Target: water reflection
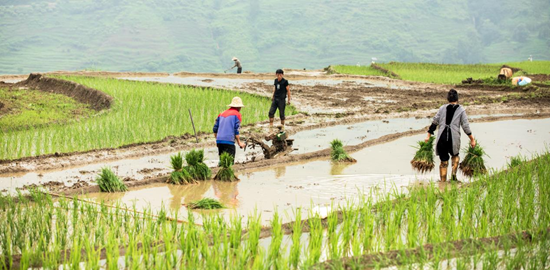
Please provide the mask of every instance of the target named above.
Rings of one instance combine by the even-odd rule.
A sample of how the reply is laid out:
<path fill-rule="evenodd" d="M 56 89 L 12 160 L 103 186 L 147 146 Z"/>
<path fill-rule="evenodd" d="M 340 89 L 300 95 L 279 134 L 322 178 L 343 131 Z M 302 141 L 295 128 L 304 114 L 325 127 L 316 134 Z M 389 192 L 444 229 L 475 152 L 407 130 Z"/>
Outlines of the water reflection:
<path fill-rule="evenodd" d="M 238 181 L 232 182 L 212 181 L 212 185 L 214 192 L 215 196 L 219 199 L 222 204 L 228 207 L 234 208 L 238 207 L 239 203 L 238 196 L 239 192 L 238 191 Z"/>
<path fill-rule="evenodd" d="M 286 172 L 286 166 L 279 166 L 281 167 L 277 167 L 274 169 L 275 173 L 275 178 L 278 179 L 285 176 Z"/>
<path fill-rule="evenodd" d="M 343 170 L 353 164 L 354 163 L 346 162 L 332 162 L 331 165 L 330 174 L 333 175 L 341 175 L 343 174 Z"/>
<path fill-rule="evenodd" d="M 204 195 L 210 188 L 212 184 L 212 181 L 200 181 L 196 184 L 180 185 L 167 185 L 168 188 L 173 196 L 170 203 L 170 207 L 173 209 L 177 209 L 181 207 L 182 204 L 188 204 L 192 202 L 200 200 Z"/>

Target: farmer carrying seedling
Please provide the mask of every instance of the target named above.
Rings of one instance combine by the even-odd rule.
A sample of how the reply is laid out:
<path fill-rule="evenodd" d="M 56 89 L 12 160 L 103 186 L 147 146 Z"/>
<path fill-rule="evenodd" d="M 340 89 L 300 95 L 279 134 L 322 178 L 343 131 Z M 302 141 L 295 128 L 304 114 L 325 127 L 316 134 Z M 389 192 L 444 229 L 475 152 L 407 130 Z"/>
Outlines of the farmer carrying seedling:
<path fill-rule="evenodd" d="M 228 105 L 230 108 L 218 115 L 214 125 L 213 130 L 215 136 L 218 149 L 220 157 L 223 152 L 226 152 L 235 158 L 236 147 L 235 149 L 235 140 L 236 140 L 240 148 L 244 148 L 245 144 L 240 141 L 239 131 L 242 120 L 240 109 L 244 106 L 242 101 L 240 97 L 233 97 L 231 104 Z"/>
<path fill-rule="evenodd" d="M 436 144 L 436 153 L 439 157 L 441 161 L 440 168 L 440 181 L 445 182 L 447 178 L 447 173 L 449 156 L 451 156 L 452 164 L 452 173 L 451 180 L 457 181 L 456 175 L 459 163 L 460 133 L 460 126 L 468 136 L 470 140 L 470 144 L 473 148 L 476 143 L 470 129 L 467 115 L 464 108 L 458 104 L 458 92 L 452 88 L 447 95 L 448 104 L 441 106 L 434 118 L 427 135 L 425 142 L 427 142 L 433 134 L 437 127 L 438 128 L 438 132 Z"/>
<path fill-rule="evenodd" d="M 283 76 L 284 73 L 282 69 L 276 69 L 276 75 L 277 77 L 274 81 L 274 91 L 272 97 L 272 103 L 268 114 L 270 122 L 270 127 L 274 126 L 273 125 L 275 112 L 278 108 L 282 127 L 284 127 L 285 119 L 285 106 L 286 106 L 285 102 L 288 95 L 288 104 L 290 105 L 291 96 L 289 86 L 288 80 L 284 79 Z"/>

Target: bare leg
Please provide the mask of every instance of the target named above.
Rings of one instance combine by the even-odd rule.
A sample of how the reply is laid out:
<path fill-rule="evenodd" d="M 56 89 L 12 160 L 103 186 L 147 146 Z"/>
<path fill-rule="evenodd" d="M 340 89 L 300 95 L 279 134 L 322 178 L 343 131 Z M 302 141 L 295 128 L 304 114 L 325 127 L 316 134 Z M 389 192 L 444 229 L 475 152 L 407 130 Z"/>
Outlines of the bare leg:
<path fill-rule="evenodd" d="M 270 123 L 269 126 L 272 127 L 273 127 L 274 118 L 269 118 Z"/>

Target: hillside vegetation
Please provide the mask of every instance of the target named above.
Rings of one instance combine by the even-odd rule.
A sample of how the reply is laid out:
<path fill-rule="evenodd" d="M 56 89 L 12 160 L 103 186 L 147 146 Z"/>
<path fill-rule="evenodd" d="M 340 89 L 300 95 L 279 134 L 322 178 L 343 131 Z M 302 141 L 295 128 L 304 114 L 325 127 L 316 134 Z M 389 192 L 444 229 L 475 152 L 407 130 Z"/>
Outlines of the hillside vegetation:
<path fill-rule="evenodd" d="M 334 64 L 368 64 L 373 56 L 384 62 L 396 61 L 409 62 L 466 63 L 521 61 L 532 55 L 535 60 L 550 59 L 550 2 L 546 0 L 488 1 L 462 0 L 453 1 L 431 0 L 316 1 L 218 0 L 187 1 L 177 0 L 78 0 L 5 0 L 0 2 L 0 74 L 24 73 L 42 71 L 91 69 L 117 71 L 166 71 L 220 72 L 232 66 L 231 56 L 237 56 L 241 59 L 245 69 L 257 72 L 273 71 L 277 68 L 318 68 Z"/>

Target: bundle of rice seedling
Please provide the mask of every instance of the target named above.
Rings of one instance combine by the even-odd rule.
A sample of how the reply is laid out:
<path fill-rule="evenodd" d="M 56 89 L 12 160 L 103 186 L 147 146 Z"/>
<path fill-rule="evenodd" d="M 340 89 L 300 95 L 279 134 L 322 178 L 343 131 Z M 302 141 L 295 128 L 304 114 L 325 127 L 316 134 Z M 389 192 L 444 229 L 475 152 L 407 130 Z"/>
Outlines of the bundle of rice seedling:
<path fill-rule="evenodd" d="M 197 150 L 193 149 L 193 150 L 189 152 L 185 155 L 185 159 L 188 165 L 183 169 L 186 169 L 190 175 L 192 179 L 197 180 L 208 180 L 211 176 L 211 171 L 209 167 L 204 163 L 204 150 Z"/>
<path fill-rule="evenodd" d="M 486 155 L 482 148 L 476 143 L 475 147 L 468 146 L 467 153 L 464 159 L 460 164 L 460 169 L 465 175 L 470 177 L 474 175 L 480 174 L 484 174 L 487 172 L 486 168 L 484 164 L 483 156 Z"/>
<path fill-rule="evenodd" d="M 508 167 L 511 168 L 518 166 L 524 163 L 525 163 L 526 159 L 520 155 L 512 157 L 511 156 L 509 163 L 508 162 Z"/>
<path fill-rule="evenodd" d="M 356 162 L 356 160 L 348 155 L 345 150 L 344 150 L 342 141 L 338 139 L 334 139 L 331 143 L 331 160 L 334 162 Z"/>
<path fill-rule="evenodd" d="M 128 190 L 125 184 L 114 174 L 110 168 L 105 167 L 104 169 L 103 167 L 101 172 L 96 179 L 96 180 L 101 191 L 102 192 L 113 192 L 126 191 Z"/>
<path fill-rule="evenodd" d="M 176 184 L 187 184 L 196 182 L 185 168 L 183 168 L 183 159 L 181 153 L 176 154 L 178 155 L 171 156 L 171 163 L 172 167 L 174 170 L 171 174 L 167 181 L 167 183 Z"/>
<path fill-rule="evenodd" d="M 411 161 L 412 168 L 422 173 L 428 172 L 434 169 L 434 143 L 435 137 L 432 135 L 428 141 L 429 142 L 421 141 L 418 142 L 417 152 L 416 152 L 414 157 Z"/>
<path fill-rule="evenodd" d="M 187 205 L 189 209 L 215 209 L 224 208 L 224 207 L 219 201 L 209 198 L 205 198 L 198 201 L 192 202 Z"/>
<path fill-rule="evenodd" d="M 230 182 L 239 180 L 234 174 L 233 168 L 232 167 L 234 158 L 228 153 L 224 152 L 220 157 L 220 168 L 214 178 L 215 180 L 228 181 Z"/>

